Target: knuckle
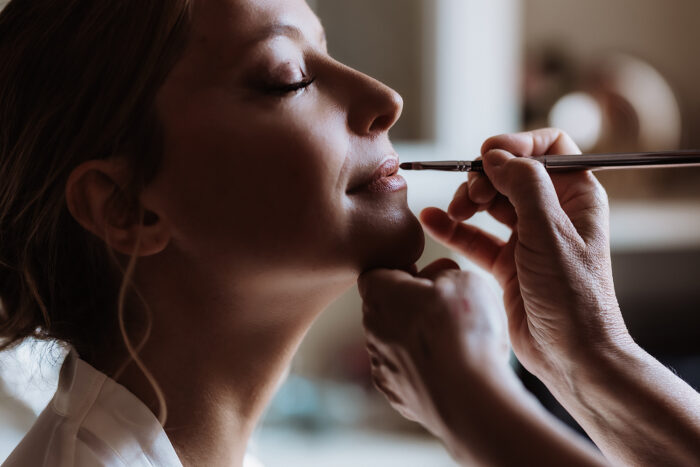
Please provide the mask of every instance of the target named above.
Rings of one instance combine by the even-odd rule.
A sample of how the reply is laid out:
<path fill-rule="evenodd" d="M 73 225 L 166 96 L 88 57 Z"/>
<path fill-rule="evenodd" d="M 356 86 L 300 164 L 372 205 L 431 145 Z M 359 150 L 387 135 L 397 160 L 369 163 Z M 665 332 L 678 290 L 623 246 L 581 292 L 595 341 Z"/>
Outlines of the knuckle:
<path fill-rule="evenodd" d="M 373 367 L 372 372 L 372 377 L 371 375 L 372 382 L 376 389 L 383 393 L 385 393 L 386 389 L 384 381 L 381 377 L 377 375 L 375 370 Z"/>
<path fill-rule="evenodd" d="M 529 133 L 532 140 L 533 147 L 540 148 L 549 148 L 553 146 L 559 140 L 566 134 L 561 129 L 552 127 L 540 128 L 542 129 L 535 130 Z"/>
<path fill-rule="evenodd" d="M 531 180 L 540 178 L 544 173 L 544 169 L 540 163 L 530 158 L 517 158 L 510 160 L 508 165 L 510 169 L 512 176 L 521 179 Z"/>
<path fill-rule="evenodd" d="M 483 144 L 481 150 L 482 155 L 486 153 L 495 148 L 500 147 L 504 145 L 505 139 L 509 136 L 506 134 L 501 134 L 488 138 Z"/>
<path fill-rule="evenodd" d="M 552 141 L 551 146 L 558 145 L 560 149 L 566 149 L 570 153 L 580 153 L 580 150 L 574 141 L 568 133 L 564 130 L 560 128 L 554 127 L 546 128 L 545 127 L 544 132 L 548 132 L 542 134 L 542 138 L 547 138 L 549 132 L 549 137 Z"/>
<path fill-rule="evenodd" d="M 455 299 L 458 294 L 459 288 L 459 284 L 461 280 L 460 273 L 457 271 L 453 272 L 447 272 L 436 280 L 433 289 L 433 296 L 435 301 L 441 303 L 449 302 Z"/>

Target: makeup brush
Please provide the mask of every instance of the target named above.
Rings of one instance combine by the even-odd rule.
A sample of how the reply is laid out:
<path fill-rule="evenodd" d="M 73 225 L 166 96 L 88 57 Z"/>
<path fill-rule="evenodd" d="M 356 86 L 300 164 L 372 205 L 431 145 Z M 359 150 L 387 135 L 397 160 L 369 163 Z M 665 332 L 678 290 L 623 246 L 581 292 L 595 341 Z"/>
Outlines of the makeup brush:
<path fill-rule="evenodd" d="M 564 155 L 549 155 L 533 157 L 533 159 L 543 164 L 548 171 L 602 170 L 609 169 L 671 167 L 700 166 L 700 150 L 684 150 L 680 151 L 672 151 L 637 153 Z M 430 170 L 460 172 L 484 172 L 483 161 L 479 160 L 472 161 L 425 161 L 401 163 L 400 168 L 404 170 Z"/>

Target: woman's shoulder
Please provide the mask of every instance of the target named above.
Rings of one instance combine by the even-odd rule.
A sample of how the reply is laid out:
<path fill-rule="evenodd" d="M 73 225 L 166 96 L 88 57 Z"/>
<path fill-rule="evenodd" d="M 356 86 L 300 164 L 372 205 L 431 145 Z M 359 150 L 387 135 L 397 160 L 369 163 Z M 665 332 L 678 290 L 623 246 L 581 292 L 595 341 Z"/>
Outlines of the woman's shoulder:
<path fill-rule="evenodd" d="M 58 387 L 54 396 L 27 434 L 2 466 L 49 466 L 53 467 L 112 466 L 152 466 L 181 467 L 181 463 L 158 420 L 138 398 L 118 383 L 80 359 L 75 352 L 70 352 L 61 368 Z"/>

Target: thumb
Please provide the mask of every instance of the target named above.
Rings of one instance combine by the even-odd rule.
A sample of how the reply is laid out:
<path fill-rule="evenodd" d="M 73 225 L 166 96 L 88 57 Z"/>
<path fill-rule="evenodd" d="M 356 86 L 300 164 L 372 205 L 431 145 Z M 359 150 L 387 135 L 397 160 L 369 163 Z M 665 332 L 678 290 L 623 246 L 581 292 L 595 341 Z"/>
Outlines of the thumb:
<path fill-rule="evenodd" d="M 484 169 L 490 181 L 499 192 L 506 196 L 515 209 L 519 223 L 533 221 L 561 227 L 568 219 L 559 202 L 553 182 L 541 163 L 533 159 L 522 157 L 517 157 L 505 151 L 496 149 L 488 152 L 484 155 Z"/>

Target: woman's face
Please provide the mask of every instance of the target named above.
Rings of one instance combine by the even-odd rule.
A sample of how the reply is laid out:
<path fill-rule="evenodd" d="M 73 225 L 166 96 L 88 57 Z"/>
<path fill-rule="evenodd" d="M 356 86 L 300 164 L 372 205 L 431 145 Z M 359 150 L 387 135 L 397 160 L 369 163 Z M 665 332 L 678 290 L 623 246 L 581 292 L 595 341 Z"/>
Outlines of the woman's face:
<path fill-rule="evenodd" d="M 157 105 L 165 131 L 165 156 L 158 175 L 145 194 L 171 226 L 172 246 L 195 261 L 212 265 L 221 274 L 243 271 L 258 275 L 272 270 L 308 280 L 310 273 L 325 278 L 351 277 L 372 266 L 400 267 L 413 264 L 422 250 L 423 235 L 418 222 L 407 208 L 405 181 L 397 174 L 397 158 L 387 134 L 402 112 L 402 100 L 397 93 L 378 82 L 333 60 L 327 53 L 323 30 L 318 20 L 303 0 L 194 0 L 193 5 L 193 28 L 186 51 L 158 94 Z"/>

